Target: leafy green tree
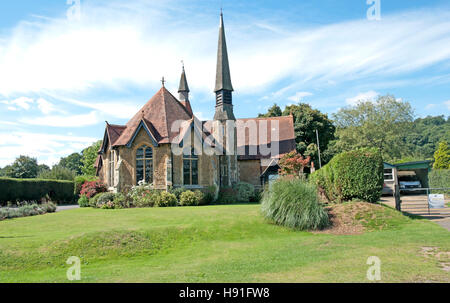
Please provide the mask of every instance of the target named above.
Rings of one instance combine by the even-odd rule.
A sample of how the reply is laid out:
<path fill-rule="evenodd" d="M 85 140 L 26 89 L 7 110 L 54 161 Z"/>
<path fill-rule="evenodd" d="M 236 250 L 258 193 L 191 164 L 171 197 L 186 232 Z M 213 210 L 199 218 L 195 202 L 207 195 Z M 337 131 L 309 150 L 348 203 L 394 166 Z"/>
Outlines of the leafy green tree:
<path fill-rule="evenodd" d="M 327 150 L 330 141 L 334 139 L 335 127 L 330 119 L 329 119 L 327 114 L 324 114 L 318 110 L 312 108 L 309 104 L 301 103 L 292 105 L 286 106 L 283 112 L 284 117 L 285 116 L 292 114 L 294 119 L 294 127 L 296 139 L 296 146 L 297 152 L 305 156 L 310 156 L 318 168 L 318 151 L 316 134 L 316 130 L 318 131 L 321 154 Z M 323 164 L 327 162 L 327 158 L 323 158 Z"/>
<path fill-rule="evenodd" d="M 58 166 L 68 169 L 75 172 L 78 176 L 82 174 L 82 169 L 83 165 L 82 160 L 82 155 L 79 153 L 74 153 L 66 157 L 61 158 L 58 164 Z"/>
<path fill-rule="evenodd" d="M 414 113 L 411 105 L 407 102 L 398 101 L 394 96 L 391 95 L 379 96 L 376 102 L 366 101 L 361 101 L 357 105 L 344 108 L 339 110 L 334 116 L 334 118 L 337 128 L 336 134 L 338 138 L 336 142 L 336 149 L 343 151 L 347 151 L 363 147 L 376 148 L 382 153 L 384 159 L 390 160 L 396 158 L 400 158 L 403 152 L 407 147 L 403 139 L 408 133 L 412 126 Z"/>
<path fill-rule="evenodd" d="M 36 178 L 39 171 L 39 167 L 36 158 L 33 158 L 26 156 L 21 155 L 10 165 L 4 168 L 5 176 L 12 178 Z"/>
<path fill-rule="evenodd" d="M 54 165 L 51 170 L 41 172 L 38 176 L 39 179 L 56 180 L 67 180 L 71 181 L 75 179 L 76 173 L 73 171 L 67 168 L 58 165 Z"/>
<path fill-rule="evenodd" d="M 434 155 L 435 162 L 433 168 L 436 169 L 450 169 L 450 148 L 447 142 L 439 142 L 439 146 Z"/>
<path fill-rule="evenodd" d="M 422 160 L 427 159 L 432 159 L 435 152 L 438 148 L 439 143 L 443 141 L 450 142 L 450 117 L 445 118 L 442 114 L 442 116 L 430 116 L 423 118 L 419 118 L 415 120 L 411 129 L 402 140 L 406 143 L 406 147 L 403 152 L 402 157 L 409 157 Z"/>
<path fill-rule="evenodd" d="M 282 111 L 280 107 L 275 103 L 271 108 L 269 108 L 268 112 L 265 114 L 259 114 L 258 117 L 277 117 L 282 116 Z"/>
<path fill-rule="evenodd" d="M 41 164 L 39 165 L 38 166 L 38 175 L 40 175 L 40 174 L 45 172 L 50 171 L 50 167 L 45 164 Z"/>
<path fill-rule="evenodd" d="M 82 153 L 82 159 L 81 161 L 83 165 L 81 169 L 83 174 L 87 175 L 88 176 L 95 176 L 96 171 L 94 166 L 95 164 L 96 159 L 98 155 L 98 150 L 100 149 L 102 141 L 100 140 L 99 140 L 89 147 L 83 150 Z"/>

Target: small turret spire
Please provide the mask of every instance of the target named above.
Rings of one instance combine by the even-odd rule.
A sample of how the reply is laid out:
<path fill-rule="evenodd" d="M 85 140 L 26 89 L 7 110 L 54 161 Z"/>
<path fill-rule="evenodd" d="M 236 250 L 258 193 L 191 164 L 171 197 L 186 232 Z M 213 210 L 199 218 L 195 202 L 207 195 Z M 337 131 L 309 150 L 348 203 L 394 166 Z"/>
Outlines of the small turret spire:
<path fill-rule="evenodd" d="M 179 85 L 179 89 L 178 91 L 179 93 L 184 92 L 190 93 L 188 92 L 190 92 L 186 77 L 185 70 L 184 62 L 182 61 L 181 60 L 182 64 L 182 72 Z"/>

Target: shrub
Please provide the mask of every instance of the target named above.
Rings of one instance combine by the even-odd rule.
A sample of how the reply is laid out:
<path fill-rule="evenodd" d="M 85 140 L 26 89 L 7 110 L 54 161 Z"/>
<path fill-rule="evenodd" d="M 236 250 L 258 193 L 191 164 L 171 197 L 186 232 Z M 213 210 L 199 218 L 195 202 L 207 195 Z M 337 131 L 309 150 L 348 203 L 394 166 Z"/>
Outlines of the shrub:
<path fill-rule="evenodd" d="M 163 191 L 159 194 L 158 198 L 156 202 L 156 206 L 161 207 L 170 207 L 177 206 L 177 200 L 176 195 L 165 191 Z"/>
<path fill-rule="evenodd" d="M 217 203 L 222 204 L 229 204 L 236 203 L 237 199 L 237 193 L 235 189 L 230 187 L 226 187 L 228 188 L 222 188 L 220 189 L 218 198 Z"/>
<path fill-rule="evenodd" d="M 96 207 L 101 208 L 103 208 L 103 205 L 107 204 L 109 202 L 113 202 L 115 198 L 116 194 L 111 192 L 103 192 L 105 193 L 100 193 L 96 199 Z"/>
<path fill-rule="evenodd" d="M 207 205 L 211 204 L 215 201 L 216 187 L 217 186 L 211 185 L 213 186 L 209 186 L 204 190 L 203 194 L 204 194 L 202 199 L 200 200 L 200 204 L 198 205 Z"/>
<path fill-rule="evenodd" d="M 369 202 L 376 202 L 380 199 L 383 186 L 383 162 L 382 157 L 378 150 L 374 149 L 361 149 L 342 153 L 336 156 L 325 166 L 311 175 L 311 179 L 319 188 L 319 189 L 329 201 L 335 201 L 340 202 L 354 199 L 358 199 Z"/>
<path fill-rule="evenodd" d="M 85 195 L 81 195 L 79 199 L 78 200 L 78 205 L 81 207 L 87 207 L 91 206 L 89 204 L 89 198 Z"/>
<path fill-rule="evenodd" d="M 0 204 L 5 206 L 8 202 L 27 201 L 39 201 L 47 197 L 59 203 L 72 202 L 74 201 L 73 189 L 74 183 L 73 181 L 50 180 L 34 179 L 22 179 L 0 178 Z"/>
<path fill-rule="evenodd" d="M 99 193 L 106 192 L 107 190 L 106 185 L 103 183 L 99 181 L 86 181 L 82 186 L 82 188 L 80 192 L 81 195 L 85 195 L 89 198 L 93 197 L 94 196 Z"/>
<path fill-rule="evenodd" d="M 189 190 L 183 192 L 180 197 L 180 205 L 183 206 L 195 206 L 199 205 L 199 196 L 193 192 Z"/>
<path fill-rule="evenodd" d="M 113 201 L 108 201 L 105 203 L 100 204 L 99 208 L 100 207 L 102 209 L 114 209 L 115 207 L 115 206 Z"/>
<path fill-rule="evenodd" d="M 329 224 L 328 215 L 319 202 L 317 189 L 313 184 L 309 184 L 299 179 L 280 179 L 272 183 L 265 191 L 263 197 L 261 210 L 265 217 L 277 224 L 299 230 L 311 230 L 322 229 Z"/>
<path fill-rule="evenodd" d="M 100 193 L 96 195 L 89 199 L 89 206 L 95 208 L 97 207 L 97 201 L 99 197 L 100 197 L 102 193 Z"/>
<path fill-rule="evenodd" d="M 187 189 L 183 187 L 178 187 L 180 188 L 173 188 L 169 189 L 169 192 L 175 195 L 178 201 L 179 201 L 180 197 L 183 192 L 187 191 Z"/>
<path fill-rule="evenodd" d="M 57 207 L 54 203 L 50 202 L 48 202 L 43 204 L 42 203 L 41 208 L 47 213 L 51 213 L 55 212 Z"/>
<path fill-rule="evenodd" d="M 21 217 L 39 215 L 56 211 L 56 205 L 50 202 L 41 205 L 33 204 L 25 205 L 18 208 L 0 208 L 0 221 L 2 220 Z"/>
<path fill-rule="evenodd" d="M 235 186 L 236 196 L 236 198 L 238 202 L 250 202 L 250 201 L 255 194 L 255 188 L 252 184 L 241 182 Z"/>
<path fill-rule="evenodd" d="M 429 177 L 429 184 L 431 188 L 450 188 L 450 169 L 433 169 L 429 174 L 428 179 Z"/>
<path fill-rule="evenodd" d="M 131 206 L 130 202 L 128 198 L 125 194 L 121 193 L 117 193 L 113 201 L 114 205 L 116 209 L 127 208 L 128 208 Z"/>
<path fill-rule="evenodd" d="M 82 175 L 80 176 L 76 176 L 74 180 L 74 194 L 76 197 L 80 196 L 80 192 L 84 183 L 88 181 L 88 182 L 97 181 L 98 179 L 97 177 Z"/>

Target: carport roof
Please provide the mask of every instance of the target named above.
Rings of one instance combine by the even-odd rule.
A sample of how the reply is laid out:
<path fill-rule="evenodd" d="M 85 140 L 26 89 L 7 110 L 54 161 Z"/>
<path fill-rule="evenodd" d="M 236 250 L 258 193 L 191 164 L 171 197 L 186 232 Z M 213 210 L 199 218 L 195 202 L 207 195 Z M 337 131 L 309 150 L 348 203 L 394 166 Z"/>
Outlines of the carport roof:
<path fill-rule="evenodd" d="M 422 169 L 426 169 L 430 170 L 431 168 L 430 163 L 432 162 L 428 160 L 424 160 L 426 161 L 417 161 L 413 162 L 399 163 L 393 165 L 399 170 Z"/>

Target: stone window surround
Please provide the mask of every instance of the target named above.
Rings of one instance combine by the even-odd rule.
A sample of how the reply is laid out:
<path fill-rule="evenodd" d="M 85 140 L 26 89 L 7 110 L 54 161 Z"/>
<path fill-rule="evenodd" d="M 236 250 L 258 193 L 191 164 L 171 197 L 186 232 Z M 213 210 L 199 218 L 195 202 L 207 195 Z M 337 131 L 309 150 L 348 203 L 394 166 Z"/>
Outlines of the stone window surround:
<path fill-rule="evenodd" d="M 136 177 L 137 169 L 136 165 L 137 155 L 137 151 L 138 149 L 144 147 L 142 146 L 147 146 L 148 148 L 152 148 L 152 170 L 153 180 L 154 182 L 155 170 L 155 166 L 156 166 L 154 162 L 156 152 L 157 149 L 153 147 L 151 143 L 146 141 L 137 145 L 132 149 L 133 165 L 133 180 L 134 184 L 137 184 L 137 175 Z M 144 172 L 145 170 L 145 160 L 144 162 Z M 145 155 L 144 153 L 144 157 L 145 159 Z"/>

